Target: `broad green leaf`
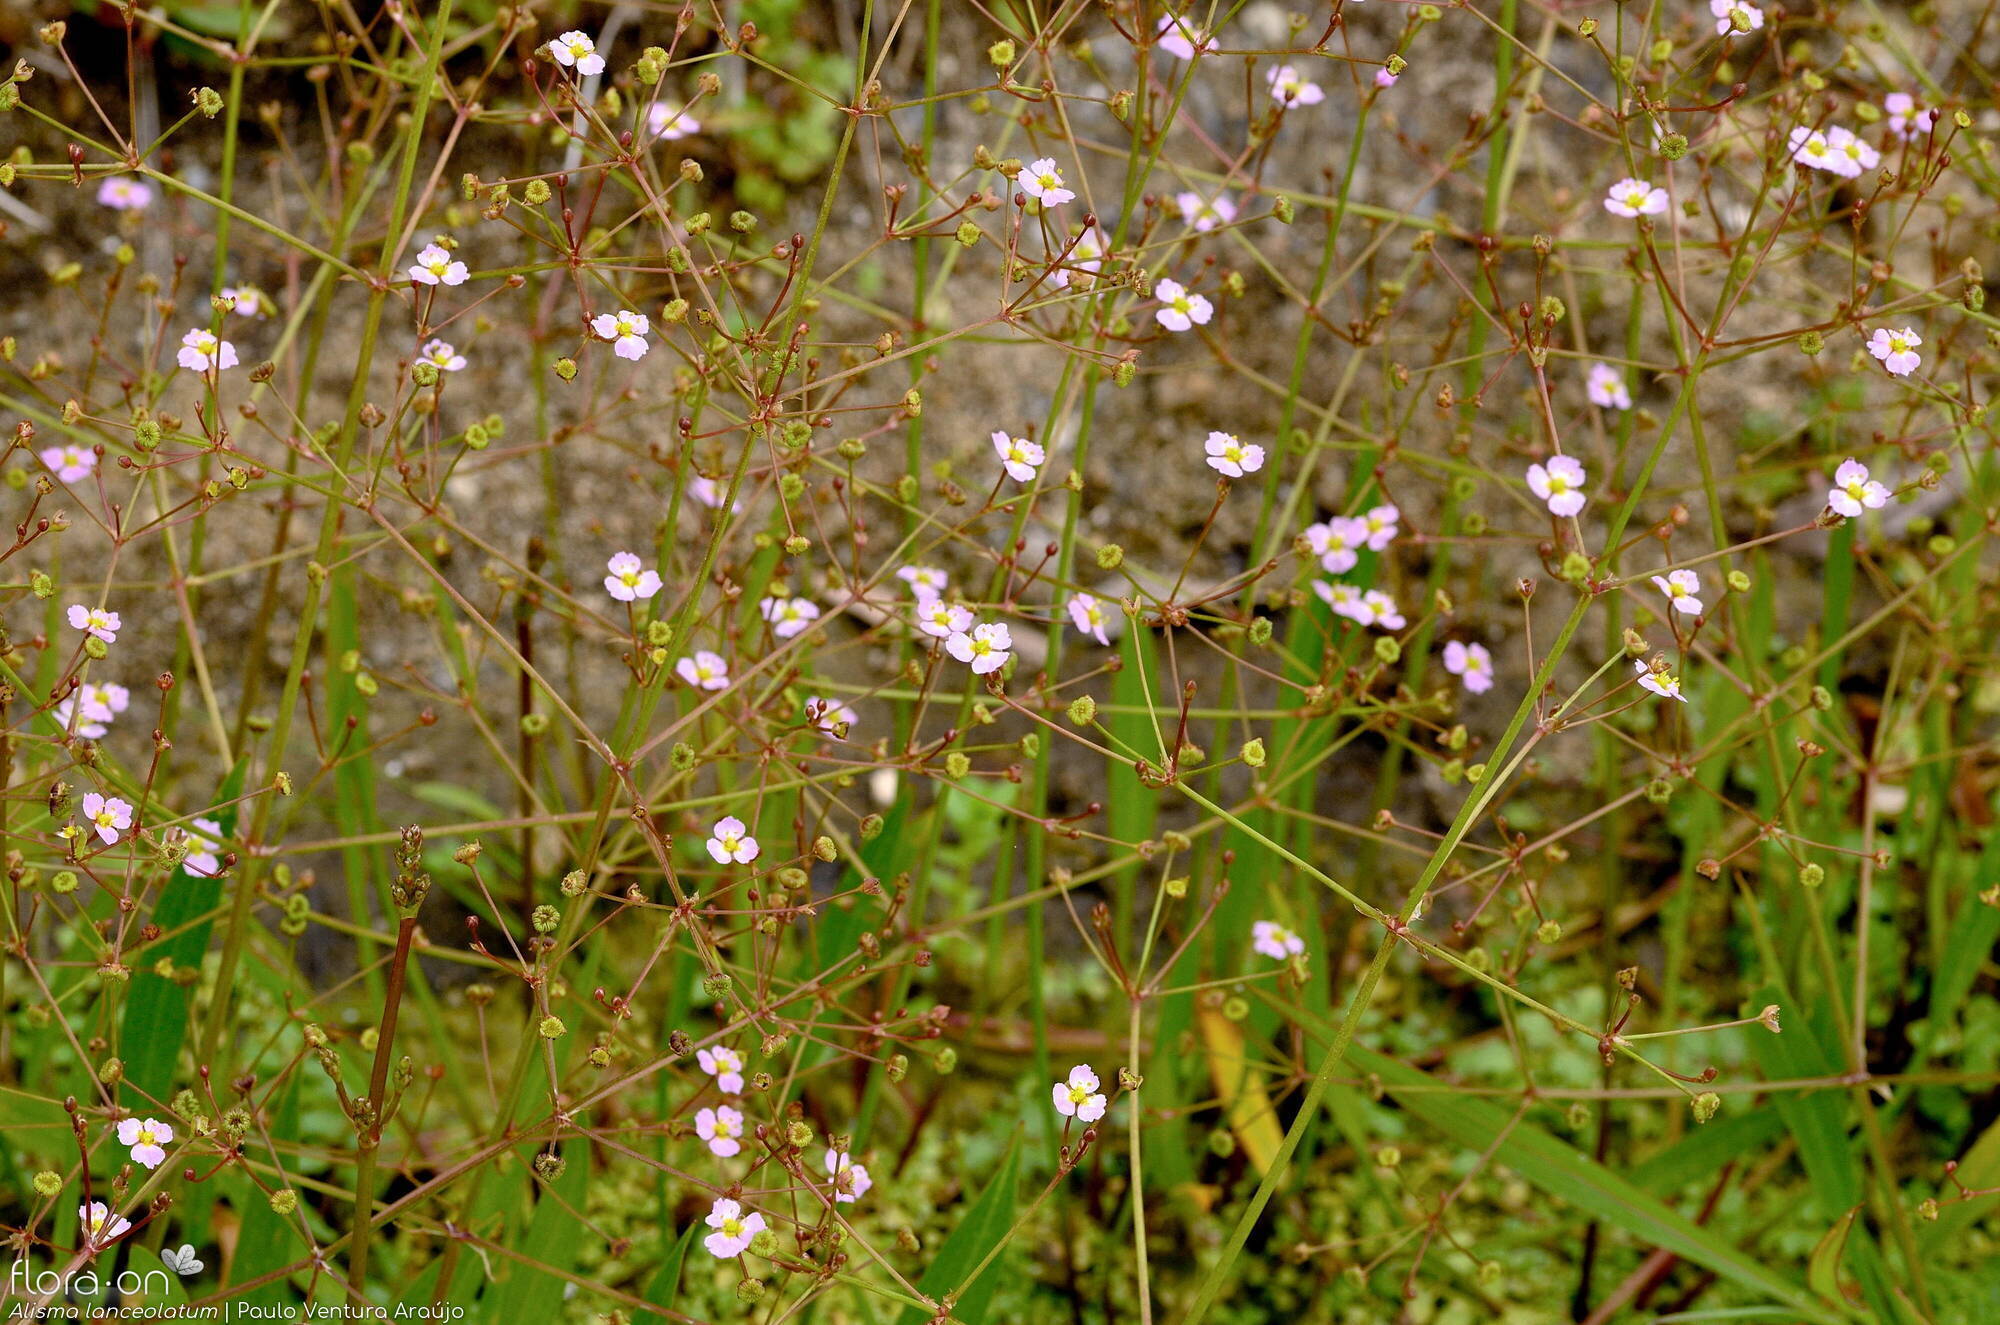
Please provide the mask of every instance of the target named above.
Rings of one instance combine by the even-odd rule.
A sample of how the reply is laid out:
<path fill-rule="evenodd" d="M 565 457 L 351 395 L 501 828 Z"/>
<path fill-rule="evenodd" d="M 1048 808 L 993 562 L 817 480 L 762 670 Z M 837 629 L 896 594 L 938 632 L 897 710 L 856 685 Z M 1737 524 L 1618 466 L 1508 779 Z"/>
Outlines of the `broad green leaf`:
<path fill-rule="evenodd" d="M 176 967 L 200 968 L 214 923 L 208 917 L 220 906 L 226 879 L 194 876 L 178 866 L 154 908 L 151 918 L 169 937 L 152 946 L 133 972 L 130 995 L 121 1022 L 119 1046 L 127 1083 L 146 1099 L 165 1102 L 174 1092 L 177 1061 L 190 1019 L 190 992 L 188 987 L 159 975 L 153 967 L 168 958 Z M 233 838 L 238 817 L 235 803 L 244 783 L 247 758 L 232 769 L 218 790 L 216 820 L 226 841 Z"/>
<path fill-rule="evenodd" d="M 1545 1131 L 1523 1122 L 1510 1127 L 1512 1112 L 1482 1099 L 1439 1091 L 1435 1079 L 1392 1058 L 1353 1044 L 1345 1057 L 1359 1072 L 1376 1074 L 1400 1106 L 1468 1150 L 1483 1150 L 1499 1138 L 1495 1159 L 1541 1189 L 1647 1245 L 1669 1251 L 1790 1308 L 1800 1321 L 1837 1322 L 1847 1317 L 1817 1299 L 1805 1286 L 1773 1270 L 1767 1263 L 1717 1233 L 1708 1230 Z"/>
<path fill-rule="evenodd" d="M 1848 1237 L 1859 1211 L 1858 1207 L 1848 1210 L 1820 1239 L 1809 1257 L 1807 1272 L 1808 1284 L 1813 1290 L 1831 1301 L 1844 1303 L 1847 1299 L 1839 1284 L 1839 1265 L 1847 1244 Z"/>
<path fill-rule="evenodd" d="M 243 1284 L 298 1259 L 307 1249 L 294 1222 L 298 1215 L 282 1216 L 271 1209 L 267 1195 L 247 1179 L 239 1179 L 232 1186 L 232 1200 L 241 1215 L 241 1229 L 225 1277 L 226 1284 Z M 300 1074 L 294 1073 L 283 1089 L 271 1123 L 271 1134 L 282 1139 L 298 1135 Z M 282 1278 L 255 1289 L 234 1300 L 262 1306 L 297 1306 L 295 1293 Z"/>
<path fill-rule="evenodd" d="M 574 1139 L 565 1149 L 566 1168 L 554 1183 L 539 1187 L 539 1196 L 525 1234 L 515 1249 L 535 1265 L 511 1262 L 504 1280 L 495 1280 L 484 1296 L 487 1306 L 486 1319 L 496 1325 L 517 1321 L 549 1321 L 560 1316 L 566 1279 L 558 1272 L 573 1268 L 578 1251 L 592 1238 L 584 1217 L 589 1181 L 590 1151 L 587 1143 Z"/>
<path fill-rule="evenodd" d="M 702 1226 L 697 1223 L 691 1225 L 676 1241 L 661 1264 L 646 1293 L 646 1300 L 652 1305 L 664 1311 L 672 1310 L 675 1304 L 686 1259 Z"/>
<path fill-rule="evenodd" d="M 1014 1220 L 1020 1134 L 1017 1130 L 995 1175 L 959 1221 L 918 1283 L 919 1291 L 934 1300 L 954 1298 L 950 1319 L 963 1325 L 983 1325 L 1006 1253 L 994 1256 L 971 1283 L 966 1280 L 1009 1234 Z M 914 1306 L 905 1310 L 900 1325 L 925 1325 L 930 1317 Z"/>

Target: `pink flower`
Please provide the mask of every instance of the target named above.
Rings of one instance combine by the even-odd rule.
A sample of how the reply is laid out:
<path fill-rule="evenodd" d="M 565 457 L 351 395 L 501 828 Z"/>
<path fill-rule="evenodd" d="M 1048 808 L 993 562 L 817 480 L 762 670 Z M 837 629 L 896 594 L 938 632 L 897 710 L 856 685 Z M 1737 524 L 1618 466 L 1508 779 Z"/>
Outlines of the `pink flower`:
<path fill-rule="evenodd" d="M 1574 516 L 1583 509 L 1586 501 L 1583 488 L 1588 479 L 1583 466 L 1573 457 L 1557 455 L 1544 464 L 1532 464 L 1527 472 L 1527 483 L 1532 493 L 1546 503 L 1551 513 L 1559 517 Z"/>
<path fill-rule="evenodd" d="M 698 651 L 694 655 L 682 657 L 676 664 L 676 673 L 688 684 L 698 689 L 714 691 L 726 688 L 729 683 L 726 661 L 718 655 L 710 651 Z"/>
<path fill-rule="evenodd" d="M 1640 179 L 1625 178 L 1612 185 L 1607 194 L 1604 204 L 1606 210 L 1620 217 L 1634 218 L 1661 214 L 1667 210 L 1669 200 L 1665 190 Z"/>
<path fill-rule="evenodd" d="M 614 354 L 618 357 L 633 361 L 641 360 L 649 350 L 649 343 L 646 338 L 651 326 L 646 315 L 629 310 L 622 310 L 615 314 L 601 314 L 594 317 L 590 324 L 593 333 L 603 340 L 613 342 Z"/>
<path fill-rule="evenodd" d="M 1394 86 L 1397 82 L 1399 76 L 1385 67 L 1377 70 L 1373 78 L 1375 86 L 1379 89 L 1386 89 Z"/>
<path fill-rule="evenodd" d="M 1281 962 L 1305 952 L 1305 943 L 1297 934 L 1274 921 L 1260 920 L 1253 924 L 1253 949 L 1259 954 Z"/>
<path fill-rule="evenodd" d="M 71 627 L 103 641 L 108 644 L 116 641 L 117 633 L 122 627 L 122 621 L 119 613 L 100 608 L 90 608 L 80 604 L 73 604 L 67 610 L 67 620 Z"/>
<path fill-rule="evenodd" d="M 1903 140 L 1931 133 L 1938 113 L 1935 109 L 1920 108 L 1914 97 L 1906 92 L 1889 93 L 1884 99 L 1882 108 L 1887 116 L 1886 130 L 1895 138 Z"/>
<path fill-rule="evenodd" d="M 1328 521 L 1310 526 L 1303 532 L 1309 547 L 1319 559 L 1322 569 L 1331 574 L 1341 574 L 1353 568 L 1358 562 L 1358 549 L 1369 542 L 1369 531 L 1363 520 L 1347 517 L 1335 517 Z"/>
<path fill-rule="evenodd" d="M 1709 0 L 1709 10 L 1716 19 L 1716 31 L 1719 35 L 1728 36 L 1758 30 L 1764 26 L 1765 17 L 1761 9 L 1742 0 Z"/>
<path fill-rule="evenodd" d="M 1872 479 L 1868 468 L 1855 459 L 1849 458 L 1837 468 L 1834 478 L 1834 486 L 1828 493 L 1827 505 L 1838 514 L 1851 518 L 1860 517 L 1865 509 L 1878 509 L 1886 505 L 1891 493 L 1883 484 Z"/>
<path fill-rule="evenodd" d="M 1100 645 L 1109 645 L 1106 633 L 1107 616 L 1098 600 L 1088 593 L 1075 593 L 1068 599 L 1068 612 L 1073 624 L 1078 631 L 1095 638 Z"/>
<path fill-rule="evenodd" d="M 872 1180 L 865 1166 L 852 1163 L 849 1154 L 829 1148 L 825 1153 L 824 1164 L 831 1181 L 834 1202 L 839 1203 L 853 1203 L 865 1195 L 872 1186 Z"/>
<path fill-rule="evenodd" d="M 153 198 L 151 186 L 139 179 L 121 174 L 104 177 L 96 191 L 96 200 L 100 205 L 113 210 L 142 210 L 149 206 Z"/>
<path fill-rule="evenodd" d="M 1019 172 L 1016 178 L 1017 188 L 1025 195 L 1039 202 L 1046 208 L 1057 206 L 1075 199 L 1075 193 L 1063 186 L 1063 178 L 1053 158 L 1044 157 L 1034 160 Z"/>
<path fill-rule="evenodd" d="M 1101 268 L 1103 259 L 1110 245 L 1100 228 L 1085 227 L 1067 251 L 1067 255 L 1051 274 L 1050 282 L 1053 287 L 1059 289 L 1067 288 L 1073 271 L 1096 274 Z"/>
<path fill-rule="evenodd" d="M 99 837 L 107 844 L 114 844 L 120 840 L 120 834 L 130 829 L 132 822 L 132 805 L 120 798 L 107 798 L 96 792 L 85 794 L 82 800 L 82 810 L 85 818 L 91 823 Z"/>
<path fill-rule="evenodd" d="M 1479 643 L 1465 644 L 1455 640 L 1445 644 L 1443 657 L 1446 671 L 1460 678 L 1466 689 L 1473 693 L 1483 693 L 1491 689 L 1494 683 L 1491 655 L 1486 647 Z"/>
<path fill-rule="evenodd" d="M 205 329 L 194 328 L 184 334 L 176 360 L 179 366 L 192 372 L 203 373 L 228 369 L 238 366 L 238 357 L 233 345 Z"/>
<path fill-rule="evenodd" d="M 1867 345 L 1872 356 L 1882 362 L 1887 372 L 1893 376 L 1907 376 L 1920 366 L 1921 360 L 1914 348 L 1924 343 L 1913 328 L 1905 327 L 1893 332 L 1885 328 L 1877 328 Z"/>
<path fill-rule="evenodd" d="M 1154 286 L 1153 296 L 1164 305 L 1154 313 L 1160 325 L 1171 331 L 1179 332 L 1188 330 L 1194 325 L 1206 325 L 1212 317 L 1213 309 L 1210 301 L 1201 295 L 1189 293 L 1179 282 L 1163 279 Z"/>
<path fill-rule="evenodd" d="M 733 816 L 725 816 L 713 825 L 710 838 L 704 843 L 708 852 L 717 863 L 748 863 L 757 859 L 761 849 L 757 840 L 749 834 L 743 821 Z"/>
<path fill-rule="evenodd" d="M 773 635 L 780 639 L 792 638 L 806 630 L 821 614 L 817 605 L 810 600 L 802 597 L 787 598 L 767 597 L 759 601 L 760 613 L 765 621 L 771 625 Z"/>
<path fill-rule="evenodd" d="M 1634 660 L 1639 683 L 1643 688 L 1656 695 L 1686 703 L 1686 698 L 1681 692 L 1681 680 L 1665 670 L 1655 671 L 1643 660 Z"/>
<path fill-rule="evenodd" d="M 1836 151 L 1829 133 L 1801 125 L 1793 128 L 1788 136 L 1788 150 L 1794 163 L 1844 176 L 1848 174 L 1848 163 L 1844 156 Z"/>
<path fill-rule="evenodd" d="M 221 873 L 222 867 L 220 856 L 224 834 L 218 822 L 211 818 L 193 817 L 186 832 L 186 838 L 189 849 L 182 866 L 189 875 L 196 877 L 215 877 Z"/>
<path fill-rule="evenodd" d="M 997 671 L 1007 663 L 1012 646 L 1010 629 L 1004 624 L 988 623 L 976 626 L 969 633 L 962 631 L 955 632 L 946 639 L 946 650 L 954 659 L 969 664 L 974 675 L 987 675 Z"/>
<path fill-rule="evenodd" d="M 1266 76 L 1271 96 L 1282 106 L 1289 107 L 1317 105 L 1324 100 L 1324 92 L 1318 85 L 1306 80 L 1292 65 L 1281 65 L 1271 70 Z"/>
<path fill-rule="evenodd" d="M 697 502 L 711 509 L 721 509 L 727 490 L 717 480 L 704 476 L 697 476 L 688 483 L 687 491 Z M 732 505 L 732 513 L 741 513 L 744 508 L 743 503 L 739 500 Z"/>
<path fill-rule="evenodd" d="M 647 125 L 650 135 L 657 141 L 671 141 L 680 139 L 700 131 L 701 125 L 685 108 L 674 106 L 664 102 L 657 102 L 648 108 Z"/>
<path fill-rule="evenodd" d="M 52 717 L 67 730 L 71 728 L 73 718 L 80 717 L 74 728 L 75 734 L 90 740 L 102 739 L 115 715 L 125 711 L 129 704 L 129 689 L 119 684 L 85 682 L 70 696 L 59 702 L 52 710 Z"/>
<path fill-rule="evenodd" d="M 128 1220 L 111 1212 L 108 1206 L 99 1200 L 78 1207 L 80 1229 L 89 1248 L 101 1250 L 130 1230 L 131 1226 Z"/>
<path fill-rule="evenodd" d="M 1371 589 L 1362 593 L 1361 610 L 1367 615 L 1357 618 L 1364 624 L 1391 631 L 1403 629 L 1407 623 L 1405 618 L 1391 596 L 1382 591 Z"/>
<path fill-rule="evenodd" d="M 739 1202 L 725 1198 L 717 1198 L 705 1222 L 717 1231 L 704 1237 L 704 1246 L 714 1256 L 725 1259 L 737 1257 L 747 1250 L 758 1233 L 765 1231 L 767 1226 L 763 1216 L 755 1212 L 745 1214 Z"/>
<path fill-rule="evenodd" d="M 1184 223 L 1200 234 L 1213 230 L 1216 226 L 1234 221 L 1237 211 L 1236 205 L 1226 196 L 1219 195 L 1211 201 L 1203 199 L 1199 194 L 1189 191 L 1178 194 L 1175 200 Z"/>
<path fill-rule="evenodd" d="M 1704 608 L 1699 596 L 1701 584 L 1698 574 L 1689 568 L 1671 571 L 1665 576 L 1651 576 L 1652 583 L 1668 597 L 1672 609 L 1684 615 L 1699 616 Z"/>
<path fill-rule="evenodd" d="M 94 449 L 81 446 L 72 443 L 42 450 L 38 455 L 42 462 L 63 483 L 74 483 L 89 476 L 96 469 L 97 459 Z"/>
<path fill-rule="evenodd" d="M 143 1120 L 128 1117 L 117 1123 L 118 1142 L 130 1148 L 132 1159 L 151 1171 L 166 1159 L 165 1145 L 174 1141 L 174 1132 L 171 1126 L 150 1117 Z"/>
<path fill-rule="evenodd" d="M 1169 14 L 1161 18 L 1156 28 L 1156 45 L 1162 52 L 1182 60 L 1192 60 L 1197 53 L 1207 54 L 1216 49 L 1212 37 L 1200 28 L 1184 18 Z"/>
<path fill-rule="evenodd" d="M 1107 1106 L 1107 1099 L 1099 1090 L 1100 1082 L 1094 1071 L 1087 1065 L 1078 1064 L 1072 1068 L 1066 1081 L 1055 1083 L 1052 1091 L 1054 1106 L 1059 1115 L 1074 1118 L 1083 1123 L 1092 1123 L 1104 1117 Z"/>
<path fill-rule="evenodd" d="M 1399 530 L 1400 513 L 1398 508 L 1390 503 L 1370 509 L 1360 519 L 1360 523 L 1366 534 L 1366 546 L 1373 551 L 1382 551 L 1392 543 Z"/>
<path fill-rule="evenodd" d="M 267 315 L 269 310 L 264 296 L 253 287 L 241 287 L 231 286 L 222 288 L 217 296 L 227 304 L 229 310 L 240 316 L 262 319 Z"/>
<path fill-rule="evenodd" d="M 738 1095 L 742 1093 L 745 1082 L 742 1072 L 743 1060 L 737 1052 L 725 1046 L 717 1046 L 712 1049 L 705 1048 L 697 1051 L 698 1064 L 704 1072 L 716 1078 L 717 1088 L 725 1095 Z"/>
<path fill-rule="evenodd" d="M 715 1156 L 726 1158 L 736 1155 L 742 1148 L 739 1138 L 743 1133 L 744 1115 L 738 1110 L 723 1104 L 716 1108 L 702 1108 L 696 1114 L 696 1132 Z"/>
<path fill-rule="evenodd" d="M 992 444 L 1008 476 L 1018 482 L 1025 483 L 1032 481 L 1046 458 L 1044 449 L 1038 444 L 1026 439 L 1010 437 L 1006 432 L 996 430 L 990 436 Z"/>
<path fill-rule="evenodd" d="M 848 731 L 859 721 L 855 711 L 849 706 L 839 701 L 824 697 L 815 697 L 807 701 L 805 708 L 806 721 L 817 730 L 844 739 Z"/>
<path fill-rule="evenodd" d="M 548 44 L 549 53 L 558 64 L 575 70 L 578 75 L 586 77 L 602 73 L 606 62 L 597 51 L 593 39 L 580 31 L 572 30 L 561 34 Z"/>
<path fill-rule="evenodd" d="M 469 274 L 466 264 L 453 258 L 450 250 L 438 243 L 431 243 L 419 252 L 413 266 L 408 269 L 408 274 L 413 283 L 429 286 L 455 286 L 465 283 Z"/>
<path fill-rule="evenodd" d="M 1229 478 L 1240 478 L 1256 472 L 1262 468 L 1265 458 L 1264 448 L 1255 444 L 1243 444 L 1232 434 L 1212 430 L 1205 440 L 1206 464 Z"/>
<path fill-rule="evenodd" d="M 906 583 L 917 597 L 941 595 L 948 586 L 948 576 L 941 568 L 922 566 L 904 566 L 895 571 L 896 578 Z"/>
<path fill-rule="evenodd" d="M 1828 146 L 1836 161 L 1841 163 L 1835 172 L 1849 178 L 1857 178 L 1866 171 L 1878 167 L 1881 156 L 1874 147 L 1847 129 L 1836 126 L 1827 131 L 1826 138 Z"/>
<path fill-rule="evenodd" d="M 970 631 L 974 621 L 973 613 L 965 607 L 947 602 L 938 595 L 921 596 L 915 608 L 916 625 L 924 634 L 941 639 L 948 639 L 955 635 Z"/>
<path fill-rule="evenodd" d="M 1601 362 L 1592 364 L 1587 374 L 1586 387 L 1587 396 L 1591 403 L 1602 408 L 1625 410 L 1631 407 L 1632 401 L 1622 373 L 1615 367 Z"/>
<path fill-rule="evenodd" d="M 608 560 L 607 568 L 610 573 L 603 580 L 606 592 L 616 601 L 629 602 L 648 600 L 662 589 L 662 579 L 655 570 L 645 568 L 636 554 L 621 551 Z"/>
<path fill-rule="evenodd" d="M 1361 590 L 1356 586 L 1343 582 L 1314 581 L 1312 587 L 1315 593 L 1330 606 L 1336 616 L 1365 623 L 1369 620 L 1370 614 L 1363 604 Z"/>
<path fill-rule="evenodd" d="M 441 372 L 458 372 L 466 367 L 467 362 L 464 356 L 457 353 L 453 345 L 440 339 L 432 339 L 423 346 L 420 355 L 422 361 L 427 362 Z"/>

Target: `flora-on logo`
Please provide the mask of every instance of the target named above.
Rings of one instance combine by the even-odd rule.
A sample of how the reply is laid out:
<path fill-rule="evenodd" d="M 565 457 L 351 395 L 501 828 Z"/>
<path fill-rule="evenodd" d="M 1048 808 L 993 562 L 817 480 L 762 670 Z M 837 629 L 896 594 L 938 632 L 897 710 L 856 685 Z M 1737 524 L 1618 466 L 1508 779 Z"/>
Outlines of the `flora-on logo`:
<path fill-rule="evenodd" d="M 192 1245 L 184 1242 L 178 1251 L 163 1247 L 160 1253 L 160 1258 L 166 1268 L 178 1276 L 185 1278 L 197 1275 L 205 1268 Z"/>
<path fill-rule="evenodd" d="M 171 1291 L 173 1281 L 165 1271 L 156 1269 L 144 1271 L 127 1269 L 110 1276 L 99 1275 L 93 1267 L 70 1273 L 53 1269 L 35 1270 L 25 1260 L 15 1259 L 9 1269 L 7 1285 L 8 1298 L 34 1296 L 46 1299 L 60 1298 L 75 1301 L 93 1302 L 101 1300 L 108 1289 L 114 1289 L 121 1298 L 164 1296 Z"/>

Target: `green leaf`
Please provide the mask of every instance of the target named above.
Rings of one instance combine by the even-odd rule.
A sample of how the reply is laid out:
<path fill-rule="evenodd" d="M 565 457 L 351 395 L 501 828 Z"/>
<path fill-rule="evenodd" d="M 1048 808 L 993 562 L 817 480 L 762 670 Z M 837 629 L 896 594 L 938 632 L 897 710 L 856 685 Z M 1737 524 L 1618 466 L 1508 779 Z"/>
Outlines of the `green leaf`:
<path fill-rule="evenodd" d="M 950 1319 L 963 1325 L 984 1325 L 1005 1254 L 995 1256 L 972 1283 L 965 1280 L 1010 1233 L 1014 1217 L 1020 1133 L 1017 1129 L 997 1172 L 948 1237 L 919 1282 L 918 1289 L 931 1299 L 954 1298 Z M 900 1325 L 924 1325 L 931 1318 L 918 1307 L 905 1310 Z"/>
<path fill-rule="evenodd" d="M 1679 1141 L 1630 1168 L 1627 1175 L 1635 1185 L 1664 1198 L 1720 1169 L 1722 1165 L 1748 1151 L 1767 1149 L 1785 1129 L 1782 1119 L 1773 1110 L 1762 1109 L 1752 1112 L 1727 1114 L 1689 1132 Z"/>
<path fill-rule="evenodd" d="M 1809 1257 L 1807 1273 L 1808 1284 L 1816 1292 L 1831 1301 L 1843 1303 L 1847 1300 L 1839 1285 L 1839 1264 L 1846 1247 L 1848 1236 L 1859 1211 L 1857 1207 L 1846 1212 L 1820 1239 Z"/>
<path fill-rule="evenodd" d="M 299 1239 L 295 1216 L 281 1216 L 271 1209 L 267 1195 L 245 1177 L 233 1185 L 232 1201 L 242 1216 L 241 1231 L 227 1269 L 225 1284 L 243 1284 L 288 1264 L 307 1249 Z M 269 1130 L 274 1137 L 297 1137 L 299 1130 L 299 1102 L 301 1074 L 294 1072 L 283 1090 Z M 292 1306 L 291 1290 L 283 1278 L 265 1284 L 234 1299 L 247 1304 L 270 1306 Z"/>
<path fill-rule="evenodd" d="M 550 1321 L 560 1317 L 566 1279 L 559 1272 L 573 1268 L 578 1250 L 592 1240 L 584 1219 L 589 1177 L 590 1152 L 587 1143 L 574 1140 L 566 1149 L 566 1167 L 554 1183 L 540 1187 L 539 1198 L 517 1251 L 534 1264 L 513 1263 L 510 1275 L 488 1286 L 486 1319 L 498 1325 L 513 1321 Z"/>
<path fill-rule="evenodd" d="M 702 1225 L 697 1223 L 690 1225 L 673 1246 L 657 1271 L 646 1293 L 647 1302 L 663 1311 L 671 1311 L 677 1298 L 679 1285 L 686 1259 Z"/>
<path fill-rule="evenodd" d="M 225 879 L 193 876 L 178 866 L 150 917 L 169 937 L 147 949 L 146 960 L 133 973 L 130 995 L 120 1024 L 119 1049 L 126 1084 L 150 1100 L 164 1101 L 173 1093 L 175 1069 L 190 1019 L 190 989 L 156 973 L 153 966 L 163 959 L 171 959 L 175 967 L 199 968 L 209 943 L 213 916 L 220 906 Z M 247 758 L 238 761 L 219 788 L 216 801 L 224 807 L 215 816 L 225 840 L 233 838 L 238 817 L 236 806 L 246 776 Z"/>
<path fill-rule="evenodd" d="M 1669 1251 L 1790 1308 L 1801 1321 L 1836 1322 L 1846 1317 L 1822 1303 L 1804 1288 L 1725 1238 L 1697 1224 L 1617 1174 L 1540 1129 L 1524 1123 L 1512 1125 L 1512 1112 L 1482 1099 L 1441 1091 L 1432 1076 L 1360 1045 L 1350 1045 L 1346 1058 L 1359 1072 L 1376 1074 L 1401 1107 L 1466 1149 L 1481 1151 L 1500 1137 L 1493 1157 L 1539 1188 L 1652 1247 Z"/>

